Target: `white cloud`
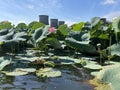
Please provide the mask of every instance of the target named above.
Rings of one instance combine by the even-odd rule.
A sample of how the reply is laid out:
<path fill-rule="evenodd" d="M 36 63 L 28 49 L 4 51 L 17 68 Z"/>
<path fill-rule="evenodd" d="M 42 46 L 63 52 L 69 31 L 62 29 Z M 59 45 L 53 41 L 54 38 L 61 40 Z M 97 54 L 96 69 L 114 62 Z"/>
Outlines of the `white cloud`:
<path fill-rule="evenodd" d="M 66 24 L 69 26 L 73 25 L 73 24 L 77 23 L 77 22 L 69 20 L 66 20 L 65 23 Z"/>
<path fill-rule="evenodd" d="M 35 8 L 34 5 L 27 5 L 28 8 L 33 10 Z"/>
<path fill-rule="evenodd" d="M 104 5 L 109 5 L 116 4 L 117 1 L 115 0 L 105 0 L 101 3 Z"/>
<path fill-rule="evenodd" d="M 53 8 L 56 9 L 54 8 L 59 8 L 63 7 L 61 1 L 62 0 L 41 0 L 39 6 L 42 8 L 51 8 L 49 9 Z"/>
<path fill-rule="evenodd" d="M 115 12 L 107 13 L 109 14 L 102 16 L 105 18 L 107 18 L 107 20 L 112 21 L 117 17 L 120 16 L 120 11 L 113 11 Z"/>

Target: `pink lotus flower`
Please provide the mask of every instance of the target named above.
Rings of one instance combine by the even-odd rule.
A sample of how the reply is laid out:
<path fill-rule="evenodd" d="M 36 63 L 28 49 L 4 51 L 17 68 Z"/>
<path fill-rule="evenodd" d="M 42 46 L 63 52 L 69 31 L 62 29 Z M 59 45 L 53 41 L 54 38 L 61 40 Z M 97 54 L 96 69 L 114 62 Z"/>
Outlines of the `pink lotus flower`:
<path fill-rule="evenodd" d="M 49 32 L 54 33 L 56 32 L 56 28 L 54 27 L 50 27 L 49 30 Z"/>

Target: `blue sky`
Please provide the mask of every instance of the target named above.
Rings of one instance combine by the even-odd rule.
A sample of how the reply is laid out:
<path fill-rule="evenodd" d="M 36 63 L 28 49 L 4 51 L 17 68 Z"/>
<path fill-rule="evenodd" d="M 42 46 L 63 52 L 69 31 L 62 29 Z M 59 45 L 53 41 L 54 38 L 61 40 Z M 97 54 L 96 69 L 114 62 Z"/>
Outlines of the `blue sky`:
<path fill-rule="evenodd" d="M 2 21 L 6 20 L 10 21 L 15 24 L 17 24 L 21 22 L 29 23 L 33 21 L 38 21 L 39 19 L 38 15 L 49 15 L 50 18 L 58 18 L 59 20 L 63 20 L 67 22 L 65 23 L 71 24 L 77 22 L 86 21 L 90 21 L 91 18 L 95 16 L 104 17 L 108 18 L 108 20 L 111 20 L 116 17 L 120 15 L 120 0 L 0 0 L 0 21 Z"/>

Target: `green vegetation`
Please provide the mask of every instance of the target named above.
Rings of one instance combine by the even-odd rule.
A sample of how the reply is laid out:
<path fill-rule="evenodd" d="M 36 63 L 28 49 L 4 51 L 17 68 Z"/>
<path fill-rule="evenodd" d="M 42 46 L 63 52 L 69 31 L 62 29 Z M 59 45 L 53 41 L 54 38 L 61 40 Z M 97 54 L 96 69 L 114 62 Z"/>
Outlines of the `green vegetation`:
<path fill-rule="evenodd" d="M 37 76 L 46 78 L 47 77 L 58 77 L 62 75 L 63 74 L 59 71 L 54 70 L 53 68 L 60 65 L 77 65 L 81 67 L 76 69 L 83 70 L 80 68 L 84 68 L 88 70 L 95 71 L 95 72 L 90 73 L 93 75 L 98 74 L 95 78 L 95 80 L 99 81 L 100 85 L 102 84 L 109 87 L 108 84 L 111 84 L 111 87 L 116 89 L 114 90 L 118 90 L 118 85 L 115 81 L 120 78 L 117 78 L 119 75 L 118 71 L 120 66 L 115 66 L 119 64 L 120 60 L 120 43 L 119 45 L 120 39 L 120 17 L 116 18 L 113 22 L 104 21 L 100 18 L 98 17 L 94 17 L 88 22 L 80 22 L 71 26 L 73 28 L 70 28 L 66 25 L 61 25 L 57 28 L 46 25 L 36 21 L 31 22 L 30 24 L 20 23 L 16 26 L 12 25 L 9 21 L 0 22 L 0 56 L 1 54 L 0 61 L 0 69 L 5 75 L 12 76 L 25 75 L 31 73 L 36 73 Z M 109 65 L 111 66 L 107 69 L 103 69 L 105 65 Z M 87 58 L 82 58 L 87 56 L 92 58 L 91 60 L 89 57 L 89 61 Z M 5 54 L 8 54 L 10 58 L 6 58 Z M 110 64 L 116 64 L 114 67 Z M 113 74 L 117 74 L 114 77 Z M 93 57 L 94 57 L 94 61 L 93 62 Z M 102 69 L 102 71 L 98 72 Z M 119 83 L 119 79 L 118 81 L 117 83 Z"/>

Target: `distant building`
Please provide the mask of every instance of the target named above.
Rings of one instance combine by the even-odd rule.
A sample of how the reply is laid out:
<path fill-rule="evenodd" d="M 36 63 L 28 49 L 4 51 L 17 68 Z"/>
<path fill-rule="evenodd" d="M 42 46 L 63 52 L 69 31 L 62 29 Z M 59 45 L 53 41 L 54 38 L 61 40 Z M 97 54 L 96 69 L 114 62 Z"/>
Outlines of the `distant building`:
<path fill-rule="evenodd" d="M 50 26 L 52 27 L 56 27 L 57 29 L 58 25 L 58 19 L 50 19 Z"/>
<path fill-rule="evenodd" d="M 58 21 L 58 26 L 65 24 L 65 22 L 63 21 Z"/>
<path fill-rule="evenodd" d="M 47 15 L 39 15 L 39 22 L 44 23 L 44 24 L 49 25 L 49 16 Z"/>

